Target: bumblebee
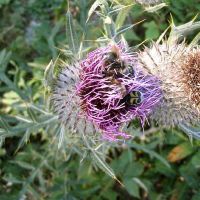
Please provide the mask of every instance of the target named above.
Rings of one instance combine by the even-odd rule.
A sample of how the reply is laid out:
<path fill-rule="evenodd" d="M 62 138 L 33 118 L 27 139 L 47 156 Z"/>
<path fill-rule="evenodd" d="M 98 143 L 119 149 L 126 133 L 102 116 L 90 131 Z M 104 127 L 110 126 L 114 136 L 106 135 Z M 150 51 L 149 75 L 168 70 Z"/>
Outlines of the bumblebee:
<path fill-rule="evenodd" d="M 122 85 L 120 79 L 118 78 L 129 77 L 133 77 L 135 76 L 135 72 L 132 66 L 127 64 L 120 56 L 119 48 L 116 46 L 114 44 L 110 52 L 106 53 L 104 59 L 104 68 L 103 72 L 104 76 L 109 78 L 111 83 L 111 84 L 115 84 L 119 86 L 121 94 L 123 99 L 122 102 L 124 102 L 128 105 L 136 105 L 140 103 L 141 99 L 140 100 L 141 94 L 141 93 L 134 91 L 128 94 L 126 89 L 125 86 Z"/>
<path fill-rule="evenodd" d="M 104 69 L 103 74 L 107 77 L 112 77 L 116 79 L 118 78 L 122 78 L 124 76 L 132 76 L 130 77 L 134 76 L 134 71 L 132 66 L 128 65 L 120 58 L 120 54 L 119 50 L 117 46 L 113 45 L 113 46 L 110 52 L 106 53 L 104 60 L 104 64 L 105 70 Z"/>
<path fill-rule="evenodd" d="M 133 77 L 135 76 L 135 72 L 132 66 L 128 65 L 123 61 L 122 60 L 121 67 L 117 72 L 117 73 L 114 74 L 114 77 L 117 78 L 129 77 Z"/>
<path fill-rule="evenodd" d="M 117 53 L 115 52 L 108 52 L 105 57 L 104 59 L 104 63 L 106 67 L 114 68 L 114 67 L 118 68 L 116 67 L 120 67 L 120 61 Z"/>
<path fill-rule="evenodd" d="M 143 100 L 142 93 L 138 91 L 132 91 L 124 97 L 122 101 L 123 102 L 127 105 L 130 106 L 136 106 L 141 104 Z"/>
<path fill-rule="evenodd" d="M 104 66 L 105 70 L 102 72 L 104 73 L 106 77 L 112 77 L 116 78 L 117 76 L 124 67 L 124 66 L 120 58 L 120 56 L 118 48 L 116 46 L 112 46 L 114 47 L 111 50 L 111 52 L 106 53 L 104 60 Z"/>

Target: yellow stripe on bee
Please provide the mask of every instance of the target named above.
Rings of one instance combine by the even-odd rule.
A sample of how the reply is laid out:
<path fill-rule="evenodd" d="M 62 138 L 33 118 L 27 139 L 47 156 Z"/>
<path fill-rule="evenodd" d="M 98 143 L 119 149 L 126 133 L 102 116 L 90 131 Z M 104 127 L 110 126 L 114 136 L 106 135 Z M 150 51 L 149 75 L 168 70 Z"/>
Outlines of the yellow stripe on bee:
<path fill-rule="evenodd" d="M 138 104 L 140 101 L 140 97 L 139 93 L 135 92 L 131 92 L 133 93 L 130 93 L 130 101 L 129 99 L 130 103 L 130 104 L 135 105 L 133 104 Z"/>
<path fill-rule="evenodd" d="M 130 104 L 134 104 L 138 102 L 134 101 L 137 99 L 130 99 Z"/>
<path fill-rule="evenodd" d="M 139 97 L 138 93 L 130 93 L 130 96 L 133 98 L 138 98 Z"/>

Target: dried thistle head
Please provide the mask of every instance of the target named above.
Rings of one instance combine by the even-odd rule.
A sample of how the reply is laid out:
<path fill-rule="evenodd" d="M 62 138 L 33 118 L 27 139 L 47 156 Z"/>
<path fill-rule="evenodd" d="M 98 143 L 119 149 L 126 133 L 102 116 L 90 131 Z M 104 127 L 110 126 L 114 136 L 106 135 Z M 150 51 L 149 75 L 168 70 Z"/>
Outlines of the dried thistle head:
<path fill-rule="evenodd" d="M 188 93 L 189 91 L 191 101 L 194 102 L 195 106 L 198 108 L 200 105 L 200 49 L 196 48 L 194 48 L 187 54 L 184 60 L 183 67 L 181 68 L 183 68 L 185 83 Z"/>
<path fill-rule="evenodd" d="M 195 124 L 199 119 L 200 114 L 199 109 L 199 80 L 200 76 L 199 71 L 199 49 L 192 49 L 183 42 L 180 44 L 176 43 L 172 44 L 166 41 L 161 44 L 153 43 L 151 47 L 149 48 L 146 47 L 143 51 L 139 53 L 139 59 L 142 66 L 151 74 L 157 77 L 161 80 L 161 87 L 163 91 L 163 97 L 159 105 L 155 109 L 151 117 L 159 123 L 157 124 L 168 126 L 173 126 L 178 125 L 182 123 L 187 124 Z"/>

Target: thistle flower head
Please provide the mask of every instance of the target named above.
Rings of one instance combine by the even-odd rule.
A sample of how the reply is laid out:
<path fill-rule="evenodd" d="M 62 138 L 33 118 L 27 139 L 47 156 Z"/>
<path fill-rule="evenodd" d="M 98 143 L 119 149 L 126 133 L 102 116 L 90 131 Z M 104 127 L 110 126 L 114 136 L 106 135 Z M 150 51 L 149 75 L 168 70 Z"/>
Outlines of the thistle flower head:
<path fill-rule="evenodd" d="M 161 80 L 161 87 L 163 91 L 163 97 L 159 105 L 155 109 L 151 117 L 156 120 L 159 124 L 168 126 L 172 126 L 182 124 L 195 124 L 199 119 L 199 102 L 200 92 L 199 87 L 200 73 L 200 51 L 197 47 L 192 49 L 183 42 L 180 44 L 175 43 L 171 44 L 165 41 L 161 44 L 153 43 L 150 48 L 145 47 L 144 51 L 139 53 L 139 59 L 142 66 L 151 74 L 157 77 Z"/>
<path fill-rule="evenodd" d="M 80 62 L 81 69 L 80 76 L 80 81 L 77 85 L 77 94 L 80 99 L 81 114 L 90 121 L 102 131 L 103 137 L 109 140 L 114 141 L 120 138 L 129 138 L 130 136 L 125 134 L 122 129 L 125 124 L 136 117 L 140 119 L 143 126 L 146 117 L 160 100 L 162 95 L 159 86 L 159 81 L 153 76 L 143 74 L 138 64 L 136 56 L 128 52 L 128 48 L 122 43 L 118 44 L 111 44 L 106 47 L 101 47 L 90 53 L 88 55 L 86 59 Z"/>
<path fill-rule="evenodd" d="M 142 125 L 144 125 L 145 119 L 160 100 L 162 96 L 158 79 L 151 75 L 144 75 L 139 66 L 136 55 L 129 53 L 128 49 L 124 43 L 118 44 L 111 44 L 105 47 L 102 47 L 90 52 L 86 58 L 78 63 L 65 67 L 59 74 L 56 86 L 53 92 L 52 98 L 54 109 L 58 114 L 61 122 L 72 131 L 75 132 L 89 134 L 94 134 L 97 132 L 101 132 L 104 139 L 112 141 L 129 138 L 130 136 L 123 132 L 123 127 L 129 122 L 136 117 L 140 119 Z"/>

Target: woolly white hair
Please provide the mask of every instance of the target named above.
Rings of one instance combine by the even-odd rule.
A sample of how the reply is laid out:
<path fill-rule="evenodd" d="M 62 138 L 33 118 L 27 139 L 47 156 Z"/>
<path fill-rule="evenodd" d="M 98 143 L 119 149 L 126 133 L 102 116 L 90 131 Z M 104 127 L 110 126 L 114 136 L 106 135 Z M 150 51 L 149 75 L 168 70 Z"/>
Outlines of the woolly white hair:
<path fill-rule="evenodd" d="M 199 119 L 200 114 L 199 107 L 199 102 L 194 101 L 194 91 L 196 96 L 196 101 L 200 96 L 200 90 L 194 90 L 194 85 L 199 88 L 199 85 L 189 83 L 194 82 L 194 78 L 196 80 L 200 80 L 200 73 L 195 73 L 195 77 L 184 69 L 188 68 L 193 69 L 194 67 L 191 60 L 189 63 L 189 61 L 194 52 L 199 50 L 192 49 L 183 42 L 180 44 L 175 43 L 171 45 L 168 41 L 164 41 L 160 44 L 152 43 L 151 48 L 146 48 L 141 52 L 139 54 L 140 63 L 147 72 L 153 74 L 161 80 L 161 85 L 163 92 L 163 97 L 159 105 L 155 109 L 151 117 L 152 119 L 157 121 L 159 125 L 169 126 L 173 126 L 181 124 L 196 124 Z M 196 64 L 195 68 L 200 68 L 200 58 Z"/>
<path fill-rule="evenodd" d="M 80 100 L 76 93 L 76 85 L 79 81 L 80 67 L 78 63 L 69 66 L 65 66 L 60 72 L 58 75 L 57 81 L 54 88 L 51 100 L 53 105 L 54 111 L 58 114 L 60 122 L 71 132 L 93 134 L 97 132 L 96 128 L 95 127 L 92 122 L 88 121 L 81 113 Z"/>

